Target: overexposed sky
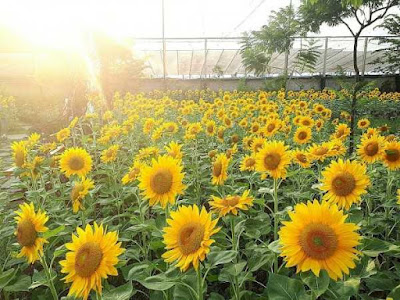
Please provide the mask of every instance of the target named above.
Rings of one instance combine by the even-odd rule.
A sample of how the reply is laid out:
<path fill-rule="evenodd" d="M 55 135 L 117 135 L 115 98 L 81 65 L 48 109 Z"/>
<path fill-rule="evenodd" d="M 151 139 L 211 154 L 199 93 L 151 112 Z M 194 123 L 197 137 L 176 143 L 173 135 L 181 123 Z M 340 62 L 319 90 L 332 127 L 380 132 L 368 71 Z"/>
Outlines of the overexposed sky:
<path fill-rule="evenodd" d="M 0 12 L 0 27 L 2 23 L 29 37 L 33 40 L 37 39 L 59 41 L 57 40 L 71 38 L 82 29 L 92 28 L 98 28 L 120 37 L 161 37 L 161 0 L 21 0 L 2 0 L 2 6 Z M 240 36 L 243 31 L 256 30 L 266 23 L 271 12 L 289 4 L 290 0 L 165 0 L 165 31 L 166 37 L 200 37 L 211 36 L 215 37 L 224 36 L 229 37 Z M 344 25 L 332 28 L 323 25 L 320 35 L 350 35 Z M 363 34 L 385 34 L 381 31 L 375 31 L 371 28 Z M 293 0 L 293 5 L 299 5 L 300 0 Z"/>

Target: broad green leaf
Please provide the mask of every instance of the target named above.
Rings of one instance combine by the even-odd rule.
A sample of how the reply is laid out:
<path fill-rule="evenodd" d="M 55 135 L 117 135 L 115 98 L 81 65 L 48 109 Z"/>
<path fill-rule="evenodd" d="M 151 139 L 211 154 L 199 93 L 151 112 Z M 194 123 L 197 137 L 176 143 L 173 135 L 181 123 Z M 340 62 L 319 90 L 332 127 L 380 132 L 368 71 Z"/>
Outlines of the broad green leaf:
<path fill-rule="evenodd" d="M 327 272 L 323 270 L 320 271 L 319 277 L 315 276 L 311 271 L 307 272 L 301 272 L 300 276 L 302 280 L 315 294 L 318 297 L 325 293 L 325 292 L 328 288 L 330 280 L 329 276 Z"/>
<path fill-rule="evenodd" d="M 6 271 L 1 274 L 0 275 L 0 289 L 4 288 L 10 281 L 14 279 L 18 270 L 19 269 L 13 269 L 13 268 Z"/>
<path fill-rule="evenodd" d="M 130 299 L 131 296 L 135 294 L 133 287 L 131 282 L 129 282 L 125 284 L 107 291 L 104 291 L 102 298 L 104 300 L 126 300 Z"/>
<path fill-rule="evenodd" d="M 18 278 L 9 285 L 5 287 L 4 288 L 5 291 L 10 292 L 17 292 L 28 291 L 30 286 L 31 286 L 31 280 L 30 276 L 24 275 L 20 275 Z"/>
<path fill-rule="evenodd" d="M 237 255 L 237 252 L 232 250 L 228 250 L 226 251 L 219 251 L 211 252 L 208 256 L 208 261 L 212 266 L 216 266 L 216 265 L 228 263 L 232 261 Z"/>
<path fill-rule="evenodd" d="M 145 287 L 151 290 L 153 290 L 162 291 L 167 290 L 174 286 L 176 283 L 172 281 L 168 281 L 167 277 L 163 274 L 159 274 L 161 275 L 157 275 L 149 277 L 143 280 L 136 280 Z"/>
<path fill-rule="evenodd" d="M 269 273 L 269 278 L 267 286 L 267 292 L 269 299 L 278 300 L 297 300 L 302 298 L 306 295 L 305 290 L 303 283 L 299 280 L 289 278 L 289 277 L 276 274 L 272 273 Z"/>
<path fill-rule="evenodd" d="M 57 235 L 65 229 L 65 226 L 63 225 L 60 226 L 52 230 L 50 230 L 44 233 L 43 236 L 46 239 L 48 239 L 52 237 Z"/>

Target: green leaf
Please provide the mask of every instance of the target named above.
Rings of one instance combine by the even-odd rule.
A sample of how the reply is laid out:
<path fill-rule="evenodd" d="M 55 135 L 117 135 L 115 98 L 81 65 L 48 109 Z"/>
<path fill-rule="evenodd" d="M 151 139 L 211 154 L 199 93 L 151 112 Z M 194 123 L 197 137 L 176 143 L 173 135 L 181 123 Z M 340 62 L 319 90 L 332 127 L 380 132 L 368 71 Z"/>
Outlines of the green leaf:
<path fill-rule="evenodd" d="M 28 291 L 30 286 L 31 286 L 31 280 L 30 276 L 24 275 L 20 275 L 15 282 L 12 283 L 12 284 L 5 287 L 4 288 L 5 291 L 10 292 L 15 292 Z"/>
<path fill-rule="evenodd" d="M 144 274 L 144 270 L 145 270 L 150 266 L 147 264 L 139 264 L 141 265 L 136 265 L 132 267 L 129 271 L 127 277 L 126 275 L 126 280 L 134 280 L 138 278 L 142 275 Z"/>
<path fill-rule="evenodd" d="M 151 290 L 153 290 L 162 291 L 167 290 L 174 286 L 176 283 L 172 281 L 168 281 L 168 278 L 163 274 L 153 276 L 145 278 L 147 279 L 141 280 L 136 280 L 145 287 Z"/>
<path fill-rule="evenodd" d="M 116 288 L 106 291 L 103 293 L 102 298 L 104 300 L 126 300 L 130 299 L 131 296 L 135 294 L 136 291 L 134 291 L 133 287 L 131 282 L 129 282 L 125 284 Z"/>
<path fill-rule="evenodd" d="M 269 278 L 267 286 L 267 292 L 269 299 L 278 300 L 296 300 L 302 298 L 306 295 L 304 286 L 302 282 L 298 280 L 289 278 L 289 277 L 271 273 L 269 273 Z"/>
<path fill-rule="evenodd" d="M 52 237 L 57 235 L 65 229 L 65 226 L 63 225 L 60 226 L 52 230 L 48 231 L 43 234 L 43 238 L 48 239 Z"/>
<path fill-rule="evenodd" d="M 396 299 L 400 299 L 400 285 L 399 285 L 393 289 L 389 294 L 387 298 L 388 300 L 389 298 Z"/>
<path fill-rule="evenodd" d="M 225 251 L 211 252 L 208 256 L 208 262 L 213 266 L 220 265 L 218 264 L 223 264 L 231 262 L 237 256 L 237 252 L 232 250 L 227 250 L 229 251 Z"/>
<path fill-rule="evenodd" d="M 244 269 L 246 265 L 246 262 L 244 261 L 239 263 L 238 263 L 228 267 L 227 270 L 228 273 L 233 276 L 238 276 Z"/>
<path fill-rule="evenodd" d="M 13 268 L 6 271 L 1 274 L 0 275 L 0 289 L 4 288 L 10 281 L 14 279 L 18 270 L 19 269 L 13 269 Z"/>
<path fill-rule="evenodd" d="M 328 273 L 326 271 L 322 270 L 319 275 L 319 277 L 315 276 L 311 271 L 307 272 L 303 272 L 299 275 L 302 280 L 315 294 L 318 297 L 325 293 L 325 292 L 328 288 L 330 280 Z"/>
<path fill-rule="evenodd" d="M 391 251 L 399 251 L 400 246 L 398 246 L 377 238 L 363 238 L 362 243 L 362 247 L 361 249 L 363 253 L 371 257 L 375 257 L 382 253 L 385 253 Z"/>
<path fill-rule="evenodd" d="M 271 242 L 268 246 L 268 250 L 269 249 L 273 252 L 278 254 L 281 253 L 280 247 L 281 247 L 279 243 L 279 240 Z"/>

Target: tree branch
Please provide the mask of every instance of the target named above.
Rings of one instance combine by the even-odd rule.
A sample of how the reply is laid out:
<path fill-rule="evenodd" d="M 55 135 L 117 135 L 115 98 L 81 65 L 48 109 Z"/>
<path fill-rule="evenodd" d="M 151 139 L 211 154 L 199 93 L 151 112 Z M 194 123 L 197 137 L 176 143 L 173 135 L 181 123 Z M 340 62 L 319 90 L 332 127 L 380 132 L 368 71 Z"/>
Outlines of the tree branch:
<path fill-rule="evenodd" d="M 351 10 L 357 21 L 362 27 L 364 24 L 365 23 L 361 22 L 357 14 L 357 10 L 353 7 L 351 7 Z"/>
<path fill-rule="evenodd" d="M 341 23 L 342 23 L 346 26 L 353 36 L 355 36 L 355 33 L 354 32 L 348 24 L 340 17 L 337 19 L 339 19 Z"/>

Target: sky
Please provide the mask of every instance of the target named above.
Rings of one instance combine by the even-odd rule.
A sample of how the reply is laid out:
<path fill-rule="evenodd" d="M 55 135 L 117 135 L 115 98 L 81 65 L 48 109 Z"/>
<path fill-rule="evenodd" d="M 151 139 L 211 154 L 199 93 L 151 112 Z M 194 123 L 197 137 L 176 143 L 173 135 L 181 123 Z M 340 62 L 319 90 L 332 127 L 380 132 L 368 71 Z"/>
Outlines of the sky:
<path fill-rule="evenodd" d="M 161 0 L 57 0 L 2 0 L 2 8 L 0 12 L 0 22 L 17 30 L 33 39 L 54 39 L 58 36 L 71 38 L 80 28 L 96 27 L 106 31 L 115 36 L 146 37 L 161 37 L 162 28 L 161 15 Z M 165 37 L 200 37 L 211 36 L 215 37 L 224 36 L 229 37 L 240 36 L 243 31 L 256 30 L 266 23 L 271 12 L 289 4 L 290 0 L 165 0 Z M 319 35 L 349 35 L 348 31 L 344 26 L 331 27 L 323 26 Z M 371 28 L 364 34 L 383 34 L 383 31 L 375 31 Z M 294 5 L 298 6 L 301 0 L 293 0 Z"/>

